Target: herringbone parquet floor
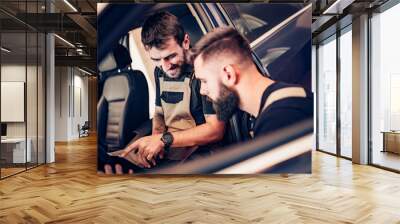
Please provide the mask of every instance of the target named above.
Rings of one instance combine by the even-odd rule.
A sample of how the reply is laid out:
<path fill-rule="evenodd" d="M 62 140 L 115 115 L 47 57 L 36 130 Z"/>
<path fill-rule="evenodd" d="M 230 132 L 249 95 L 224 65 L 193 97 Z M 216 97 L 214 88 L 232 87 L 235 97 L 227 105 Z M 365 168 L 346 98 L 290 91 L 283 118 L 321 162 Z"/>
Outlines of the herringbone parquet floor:
<path fill-rule="evenodd" d="M 368 166 L 351 165 L 351 162 L 318 152 L 313 153 L 313 174 L 281 176 L 277 175 L 259 176 L 172 176 L 130 177 L 124 176 L 102 177 L 97 176 L 95 168 L 96 156 L 96 141 L 93 136 L 82 140 L 65 144 L 56 144 L 56 163 L 40 167 L 0 181 L 0 223 L 373 223 L 400 223 L 400 175 Z"/>

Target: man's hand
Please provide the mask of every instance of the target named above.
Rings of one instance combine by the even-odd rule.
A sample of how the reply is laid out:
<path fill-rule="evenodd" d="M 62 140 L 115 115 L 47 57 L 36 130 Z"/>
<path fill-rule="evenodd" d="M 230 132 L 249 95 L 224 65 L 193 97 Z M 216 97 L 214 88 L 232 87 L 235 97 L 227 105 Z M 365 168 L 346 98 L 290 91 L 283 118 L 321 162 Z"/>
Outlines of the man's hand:
<path fill-rule="evenodd" d="M 146 161 L 150 161 L 154 167 L 156 164 L 154 159 L 158 156 L 162 159 L 164 155 L 164 144 L 161 140 L 161 134 L 157 134 L 155 135 L 154 135 L 143 137 L 139 139 L 125 148 L 123 152 L 121 153 L 121 157 L 125 157 L 129 155 L 130 153 L 131 152 L 136 153 L 142 160 Z M 148 169 L 152 166 L 148 165 L 147 167 Z"/>
<path fill-rule="evenodd" d="M 105 173 L 101 171 L 98 171 L 98 174 L 102 175 L 105 174 L 109 175 L 113 175 L 115 173 L 112 170 L 112 169 L 111 165 L 107 164 L 105 164 L 104 167 Z M 115 164 L 115 172 L 116 170 L 115 174 L 119 175 L 123 175 L 124 174 L 123 171 L 122 166 L 119 164 Z M 133 174 L 133 170 L 131 169 L 129 169 L 129 174 Z"/>
<path fill-rule="evenodd" d="M 140 154 L 135 154 L 135 153 L 131 151 L 132 152 L 127 153 L 123 158 L 136 165 L 142 168 L 147 167 L 147 168 L 151 167 L 149 162 L 145 159 L 138 155 Z M 124 153 L 124 150 L 121 150 L 121 153 Z"/>
<path fill-rule="evenodd" d="M 150 166 L 149 162 L 147 160 L 143 160 L 139 155 L 134 153 L 135 152 L 131 152 L 124 156 L 123 158 L 127 160 L 133 164 L 142 168 Z M 121 150 L 115 151 L 107 154 L 111 155 L 109 156 L 115 156 L 122 157 L 121 155 L 124 151 L 123 149 Z"/>

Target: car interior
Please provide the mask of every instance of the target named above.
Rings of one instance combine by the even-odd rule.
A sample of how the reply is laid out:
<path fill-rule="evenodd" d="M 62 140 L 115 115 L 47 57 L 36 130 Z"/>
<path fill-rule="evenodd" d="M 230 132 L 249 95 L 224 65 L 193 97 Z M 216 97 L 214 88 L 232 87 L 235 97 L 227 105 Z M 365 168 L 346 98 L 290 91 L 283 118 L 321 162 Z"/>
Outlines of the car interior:
<path fill-rule="evenodd" d="M 151 126 L 149 109 L 149 88 L 145 78 L 152 76 L 144 75 L 144 71 L 134 70 L 130 69 L 130 65 L 135 63 L 131 58 L 127 47 L 121 44 L 117 44 L 114 48 L 109 49 L 110 52 L 99 63 L 100 78 L 99 85 L 98 121 L 99 139 L 99 169 L 103 168 L 103 164 L 111 164 L 116 163 L 119 158 L 113 158 L 106 153 L 123 149 L 128 143 L 142 136 L 151 134 Z M 178 17 L 185 30 L 190 36 L 192 45 L 200 39 L 203 33 L 199 26 L 193 24 L 198 24 L 196 20 L 185 4 L 157 4 L 165 7 L 156 6 L 156 4 L 140 15 L 149 15 L 154 12 L 163 9 L 167 10 Z M 250 138 L 249 122 L 249 118 L 248 114 L 242 111 L 237 111 L 227 125 L 225 135 L 223 141 L 224 146 L 242 142 Z M 143 18 L 135 20 L 135 24 L 129 25 L 129 29 L 133 29 L 138 28 L 142 24 L 137 21 L 143 21 L 146 16 L 142 16 Z M 142 60 L 148 60 L 147 55 L 143 55 Z"/>
<path fill-rule="evenodd" d="M 148 74 L 153 71 L 155 67 L 143 69 L 131 69 L 131 66 L 138 68 L 137 63 L 152 64 L 147 55 L 138 53 L 135 57 L 141 57 L 131 59 L 132 54 L 131 49 L 134 44 L 140 43 L 140 35 L 130 38 L 133 29 L 139 31 L 143 22 L 147 16 L 157 11 L 166 10 L 177 16 L 191 39 L 192 47 L 204 34 L 198 22 L 186 4 L 158 3 L 160 4 L 145 4 L 138 5 L 132 4 L 117 8 L 109 7 L 110 11 L 125 9 L 118 13 L 122 17 L 116 18 L 107 15 L 107 11 L 99 16 L 99 27 L 104 25 L 101 23 L 115 24 L 107 34 L 99 30 L 99 67 L 100 73 L 99 92 L 100 99 L 98 106 L 99 154 L 104 156 L 99 159 L 99 167 L 106 162 L 111 164 L 111 160 L 121 158 L 112 158 L 105 153 L 123 149 L 129 143 L 142 136 L 151 134 L 151 122 L 152 112 L 149 108 L 150 96 L 154 95 L 154 85 L 153 74 Z M 252 138 L 252 126 L 255 120 L 248 113 L 238 110 L 227 124 L 222 146 L 228 146 L 246 141 Z M 258 60 L 255 54 L 254 59 L 262 74 L 269 75 L 261 60 Z M 272 58 L 270 64 L 274 61 L 287 51 L 275 53 L 279 55 Z M 123 40 L 129 40 L 122 45 Z M 141 14 L 135 13 L 139 10 Z M 117 21 L 125 21 L 116 23 Z"/>
<path fill-rule="evenodd" d="M 99 166 L 102 170 L 103 164 L 112 163 L 121 161 L 109 161 L 121 159 L 117 158 L 110 158 L 106 153 L 122 149 L 133 139 L 139 137 L 138 133 L 134 131 L 149 120 L 149 115 L 148 106 L 149 102 L 147 81 L 141 71 L 131 69 L 130 65 L 132 61 L 128 51 L 123 45 L 118 44 L 108 56 L 99 64 L 101 92 L 97 107 L 98 113 L 97 124 L 98 128 Z"/>

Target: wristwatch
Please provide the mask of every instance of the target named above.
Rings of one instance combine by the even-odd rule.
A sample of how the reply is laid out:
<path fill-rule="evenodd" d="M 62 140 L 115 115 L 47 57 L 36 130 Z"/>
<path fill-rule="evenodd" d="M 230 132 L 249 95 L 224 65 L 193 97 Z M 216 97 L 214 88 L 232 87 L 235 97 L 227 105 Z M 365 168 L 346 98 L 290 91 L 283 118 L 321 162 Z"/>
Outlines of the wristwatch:
<path fill-rule="evenodd" d="M 164 148 L 166 149 L 170 149 L 168 148 L 172 145 L 174 138 L 173 140 L 173 135 L 169 132 L 164 132 L 161 138 L 161 140 L 164 144 Z"/>

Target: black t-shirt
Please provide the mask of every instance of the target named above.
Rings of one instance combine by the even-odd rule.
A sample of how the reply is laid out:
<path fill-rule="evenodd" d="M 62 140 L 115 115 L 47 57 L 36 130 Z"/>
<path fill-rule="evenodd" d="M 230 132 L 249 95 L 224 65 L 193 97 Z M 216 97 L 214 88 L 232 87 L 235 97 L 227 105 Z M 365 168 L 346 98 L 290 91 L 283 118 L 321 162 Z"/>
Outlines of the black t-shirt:
<path fill-rule="evenodd" d="M 255 122 L 254 129 L 254 136 L 256 137 L 260 135 L 266 134 L 285 127 L 296 123 L 303 120 L 308 119 L 313 117 L 313 98 L 312 93 L 304 89 L 306 96 L 304 97 L 287 97 L 276 101 L 260 112 Z M 301 87 L 297 85 L 280 82 L 276 82 L 267 87 L 261 99 L 261 108 L 263 108 L 265 102 L 270 95 L 274 92 L 281 89 L 289 87 Z"/>
<path fill-rule="evenodd" d="M 195 121 L 197 126 L 198 125 L 205 123 L 205 119 L 204 115 L 211 114 L 215 114 L 212 104 L 206 97 L 200 94 L 200 81 L 194 77 L 193 66 L 185 64 L 182 68 L 182 75 L 177 79 L 173 79 L 168 77 L 160 68 L 156 67 L 154 72 L 156 91 L 155 105 L 161 107 L 161 97 L 159 79 L 160 77 L 164 77 L 164 81 L 183 82 L 186 77 L 191 78 L 190 86 L 191 86 L 190 109 L 191 114 Z"/>
<path fill-rule="evenodd" d="M 303 120 L 310 119 L 313 117 L 313 98 L 312 93 L 304 89 L 305 93 L 305 97 L 286 97 L 275 101 L 261 111 L 256 119 L 253 131 L 255 138 L 276 131 L 280 129 L 294 124 Z M 306 153 L 278 164 L 265 172 L 270 173 L 311 173 L 311 152 Z M 262 96 L 260 110 L 264 107 L 264 105 L 268 98 L 274 92 L 287 87 L 301 87 L 296 85 L 279 82 L 275 82 L 266 88 Z"/>

